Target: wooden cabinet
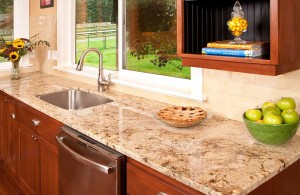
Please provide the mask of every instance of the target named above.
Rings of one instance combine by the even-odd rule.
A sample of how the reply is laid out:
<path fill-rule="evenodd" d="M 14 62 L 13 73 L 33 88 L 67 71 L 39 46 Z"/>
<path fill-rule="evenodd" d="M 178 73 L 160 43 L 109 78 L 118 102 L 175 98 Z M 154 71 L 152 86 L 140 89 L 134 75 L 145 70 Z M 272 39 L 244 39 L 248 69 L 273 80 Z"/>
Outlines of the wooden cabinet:
<path fill-rule="evenodd" d="M 249 24 L 247 32 L 243 36 L 244 40 L 255 41 L 270 41 L 270 55 L 252 58 L 227 57 L 223 56 L 201 55 L 201 49 L 209 42 L 232 39 L 234 39 L 228 30 L 226 23 L 230 18 L 230 14 L 233 7 L 234 1 L 226 1 L 212 0 L 208 1 L 188 0 L 177 0 L 177 38 L 178 44 L 177 53 L 182 59 L 182 65 L 189 66 L 231 71 L 269 75 L 276 75 L 295 70 L 300 68 L 300 38 L 299 34 L 300 30 L 300 0 L 288 0 L 284 1 L 274 0 L 242 0 L 240 1 Z"/>
<path fill-rule="evenodd" d="M 59 127 L 63 125 L 62 124 L 48 116 L 1 92 L 1 102 L 0 106 L 1 110 L 0 153 L 1 160 L 2 160 L 8 173 L 19 187 L 27 194 L 55 195 L 58 194 L 58 148 L 55 140 L 55 136 L 58 132 Z"/>
<path fill-rule="evenodd" d="M 34 139 L 33 138 L 34 134 L 33 131 L 25 127 L 25 126 L 18 122 L 17 127 L 19 132 L 20 144 L 20 153 L 19 161 L 20 171 L 19 175 L 20 183 L 21 188 L 27 193 L 25 194 L 35 194 L 39 191 L 37 177 L 38 179 L 38 168 L 37 170 L 38 161 L 37 163 L 38 157 L 36 143 Z"/>
<path fill-rule="evenodd" d="M 148 195 L 162 195 L 166 194 L 179 195 L 187 194 L 196 195 L 201 195 L 203 194 L 189 187 L 154 170 L 130 158 L 127 158 L 127 195 L 137 195 L 141 194 Z"/>
<path fill-rule="evenodd" d="M 16 116 L 18 129 L 20 140 L 20 156 L 19 160 L 20 172 L 20 186 L 29 194 L 53 195 L 58 194 L 58 149 L 55 140 L 55 136 L 58 132 L 59 128 L 62 124 L 51 118 L 43 114 L 20 102 L 18 102 L 16 106 Z"/>
<path fill-rule="evenodd" d="M 9 170 L 10 174 L 11 174 L 15 176 L 18 174 L 17 157 L 18 159 L 17 153 L 18 155 L 18 139 L 15 127 L 15 101 L 11 98 L 10 97 L 3 94 L 1 94 L 1 103 L 0 101 L 1 112 L 0 145 L 0 158 L 2 161 L 5 167 Z"/>

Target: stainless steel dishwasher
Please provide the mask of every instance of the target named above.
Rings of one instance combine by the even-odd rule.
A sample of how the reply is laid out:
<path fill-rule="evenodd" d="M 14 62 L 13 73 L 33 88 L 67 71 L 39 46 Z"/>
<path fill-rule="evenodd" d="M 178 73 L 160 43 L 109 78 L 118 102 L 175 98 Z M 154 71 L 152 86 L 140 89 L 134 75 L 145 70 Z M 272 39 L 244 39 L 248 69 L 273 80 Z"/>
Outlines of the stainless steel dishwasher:
<path fill-rule="evenodd" d="M 122 154 L 90 138 L 67 126 L 62 126 L 56 138 L 59 145 L 59 187 L 60 195 L 115 195 L 126 194 L 126 171 L 125 156 Z"/>

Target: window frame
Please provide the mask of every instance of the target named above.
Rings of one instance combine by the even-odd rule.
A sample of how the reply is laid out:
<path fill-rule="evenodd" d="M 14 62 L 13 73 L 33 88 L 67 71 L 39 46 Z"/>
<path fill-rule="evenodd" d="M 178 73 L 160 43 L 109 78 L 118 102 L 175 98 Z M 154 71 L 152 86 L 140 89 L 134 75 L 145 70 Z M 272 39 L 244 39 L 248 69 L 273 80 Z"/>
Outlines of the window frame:
<path fill-rule="evenodd" d="M 13 12 L 14 18 L 14 27 L 13 25 L 14 38 L 21 37 L 29 37 L 29 0 L 14 0 L 13 4 L 14 8 L 14 14 Z M 24 57 L 21 59 L 20 66 L 21 68 L 30 66 L 28 57 Z M 2 62 L 0 68 L 0 70 L 10 70 L 11 68 L 11 63 L 9 62 Z"/>
<path fill-rule="evenodd" d="M 202 68 L 195 68 L 191 67 L 191 78 L 190 80 L 153 74 L 133 71 L 123 69 L 123 65 L 127 54 L 123 55 L 126 51 L 125 43 L 126 43 L 125 34 L 126 22 L 124 16 L 126 12 L 125 0 L 118 0 L 118 12 L 123 14 L 118 14 L 118 43 L 117 48 L 118 52 L 117 61 L 117 71 L 109 70 L 105 70 L 105 74 L 112 73 L 112 82 L 115 83 L 159 93 L 200 101 L 204 101 L 205 99 L 202 94 Z M 98 68 L 84 67 L 82 72 L 75 71 L 76 64 L 75 59 L 75 10 L 76 4 L 75 0 L 65 0 L 63 1 L 58 1 L 57 6 L 57 65 L 54 69 L 78 75 L 97 78 L 98 72 Z M 63 17 L 63 21 L 59 19 Z"/>

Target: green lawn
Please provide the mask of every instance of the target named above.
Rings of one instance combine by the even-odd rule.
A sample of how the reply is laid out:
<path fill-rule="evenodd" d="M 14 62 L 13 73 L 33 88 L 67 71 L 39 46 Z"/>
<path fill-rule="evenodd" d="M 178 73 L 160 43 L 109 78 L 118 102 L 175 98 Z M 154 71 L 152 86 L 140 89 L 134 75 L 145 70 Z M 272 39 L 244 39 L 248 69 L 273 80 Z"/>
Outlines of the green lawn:
<path fill-rule="evenodd" d="M 127 65 L 126 69 L 135 71 L 144 72 L 162 75 L 183 78 L 190 79 L 190 67 L 182 67 L 182 70 L 175 68 L 181 65 L 181 60 L 173 60 L 164 67 L 158 67 L 151 63 L 150 60 L 155 58 L 152 54 L 143 59 L 138 60 L 137 58 L 128 54 L 127 57 Z M 76 63 L 82 53 L 82 52 L 88 48 L 98 48 L 102 52 L 103 56 L 103 60 L 104 68 L 116 70 L 116 39 L 108 39 L 106 42 L 106 48 L 104 48 L 103 40 L 90 40 L 89 43 L 85 42 L 78 42 L 76 46 L 78 51 L 76 55 Z M 98 67 L 98 57 L 96 53 L 90 53 L 86 55 L 85 64 L 94 67 Z"/>

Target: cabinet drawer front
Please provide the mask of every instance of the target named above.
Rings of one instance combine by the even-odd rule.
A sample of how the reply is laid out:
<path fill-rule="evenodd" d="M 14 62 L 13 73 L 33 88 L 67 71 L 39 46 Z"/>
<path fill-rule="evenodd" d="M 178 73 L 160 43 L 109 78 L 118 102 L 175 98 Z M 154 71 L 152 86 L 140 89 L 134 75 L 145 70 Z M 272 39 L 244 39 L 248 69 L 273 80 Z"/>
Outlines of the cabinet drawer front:
<path fill-rule="evenodd" d="M 36 133 L 42 137 L 47 141 L 56 146 L 57 148 L 58 146 L 57 142 L 55 138 L 55 137 L 58 133 L 60 125 L 61 127 L 62 125 L 57 122 L 57 124 L 55 121 L 47 119 L 42 119 L 40 124 L 35 130 Z"/>
<path fill-rule="evenodd" d="M 61 123 L 42 113 L 22 103 L 18 102 L 17 105 L 16 112 L 16 116 L 17 120 L 25 126 L 32 130 L 36 133 L 42 137 L 47 141 L 56 146 L 57 146 L 57 141 L 56 143 L 55 136 L 57 135 L 59 128 L 59 127 L 63 125 Z"/>
<path fill-rule="evenodd" d="M 42 120 L 41 117 L 31 109 L 25 105 L 21 103 L 17 103 L 16 112 L 16 117 L 19 122 L 28 128 L 32 130 L 33 130 L 37 127 L 33 125 L 33 120 L 37 120 L 40 121 Z"/>
<path fill-rule="evenodd" d="M 183 194 L 157 178 L 153 176 L 130 164 L 127 164 L 127 193 L 130 195 L 142 194 L 151 195 L 159 195 L 163 194 L 174 195 L 179 195 Z"/>

